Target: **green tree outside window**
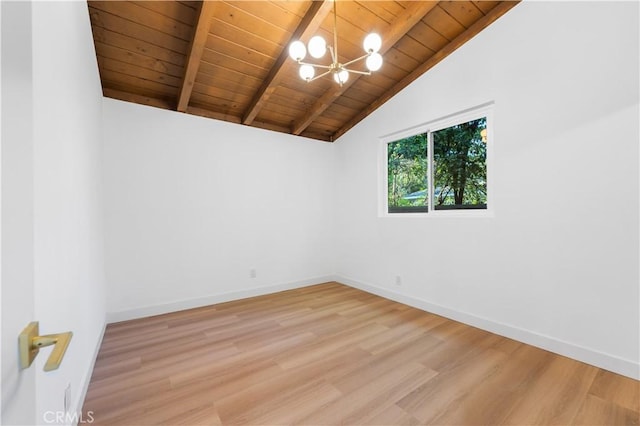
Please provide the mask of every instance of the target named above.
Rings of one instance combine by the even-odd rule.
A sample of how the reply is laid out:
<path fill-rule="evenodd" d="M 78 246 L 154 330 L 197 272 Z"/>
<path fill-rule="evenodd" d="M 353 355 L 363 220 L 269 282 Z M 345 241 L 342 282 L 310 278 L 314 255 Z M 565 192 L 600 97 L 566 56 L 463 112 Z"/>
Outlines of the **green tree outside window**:
<path fill-rule="evenodd" d="M 426 132 L 404 138 L 387 144 L 387 166 L 388 208 L 390 213 L 411 212 L 428 212 L 430 197 L 433 208 L 437 210 L 452 209 L 487 209 L 486 128 L 487 118 L 483 117 L 478 119 L 448 127 L 434 132 Z M 429 182 L 430 176 L 430 160 L 433 171 L 433 192 Z M 433 139 L 433 154 L 429 155 L 429 136 Z"/>

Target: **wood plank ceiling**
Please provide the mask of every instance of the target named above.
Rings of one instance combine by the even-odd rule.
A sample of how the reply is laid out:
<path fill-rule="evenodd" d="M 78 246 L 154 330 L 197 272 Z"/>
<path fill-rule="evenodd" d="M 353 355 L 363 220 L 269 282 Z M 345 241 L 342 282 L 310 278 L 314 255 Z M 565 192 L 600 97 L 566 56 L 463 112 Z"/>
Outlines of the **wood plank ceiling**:
<path fill-rule="evenodd" d="M 297 39 L 307 42 L 314 34 L 331 41 L 333 28 L 332 1 L 107 1 L 88 1 L 95 46 L 104 95 L 113 98 L 326 141 L 335 140 L 409 84 L 516 5 L 518 1 L 357 1 L 341 0 L 336 4 L 338 37 L 341 63 L 363 55 L 362 41 L 369 32 L 377 32 L 383 39 L 381 51 L 384 61 L 382 68 L 370 76 L 351 74 L 349 80 L 341 87 L 328 77 L 307 83 L 299 78 L 297 64 L 288 57 L 288 44 Z"/>

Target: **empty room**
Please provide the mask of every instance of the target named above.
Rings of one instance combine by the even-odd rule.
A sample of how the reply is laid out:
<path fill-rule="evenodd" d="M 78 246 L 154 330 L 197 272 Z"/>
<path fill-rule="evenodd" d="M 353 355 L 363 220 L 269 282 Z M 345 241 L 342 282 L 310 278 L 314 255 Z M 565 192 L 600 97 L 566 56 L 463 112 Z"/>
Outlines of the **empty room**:
<path fill-rule="evenodd" d="M 640 416 L 640 3 L 636 1 L 487 1 L 323 0 L 255 1 L 0 1 L 0 236 L 2 425 L 639 425 Z"/>

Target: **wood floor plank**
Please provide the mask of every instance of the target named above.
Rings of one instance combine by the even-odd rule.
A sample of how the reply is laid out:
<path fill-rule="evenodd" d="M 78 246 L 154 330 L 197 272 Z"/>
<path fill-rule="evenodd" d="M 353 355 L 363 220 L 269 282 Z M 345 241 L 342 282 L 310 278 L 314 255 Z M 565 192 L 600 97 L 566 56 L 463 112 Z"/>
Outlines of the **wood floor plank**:
<path fill-rule="evenodd" d="M 415 362 L 418 358 L 418 354 L 426 352 L 441 343 L 437 340 L 429 336 L 423 336 L 422 338 L 414 340 L 411 344 L 390 348 L 386 351 L 371 356 L 362 360 L 360 364 L 350 371 L 333 381 L 336 387 L 346 394 L 350 393 L 373 381 L 378 377 L 396 370 L 399 366 Z M 425 374 L 430 378 L 435 375 L 432 370 L 425 367 Z"/>
<path fill-rule="evenodd" d="M 101 358 L 107 358 L 113 356 L 119 356 L 125 353 L 132 353 L 141 354 L 146 352 L 155 351 L 163 346 L 184 343 L 206 337 L 205 333 L 201 330 L 186 331 L 184 330 L 172 330 L 168 329 L 151 332 L 144 335 L 137 334 L 128 339 L 122 339 L 119 341 L 111 341 L 105 342 L 101 348 Z"/>
<path fill-rule="evenodd" d="M 326 404 L 341 398 L 342 394 L 331 385 L 322 380 L 306 381 L 284 387 L 277 393 L 270 392 L 261 398 L 251 399 L 252 403 L 247 406 L 244 395 L 234 400 L 235 404 L 231 404 L 227 401 L 223 401 L 218 405 L 221 418 L 224 424 L 245 424 L 249 425 L 274 424 L 300 424 L 300 418 L 309 412 Z M 236 404 L 240 404 L 240 409 Z"/>
<path fill-rule="evenodd" d="M 495 347 L 503 341 L 502 337 L 460 324 L 461 323 L 447 324 L 445 322 L 444 326 L 450 325 L 446 333 L 442 332 L 442 326 L 438 326 L 428 332 L 430 336 L 440 340 L 444 343 L 439 345 L 429 352 L 420 357 L 420 361 L 428 367 L 434 370 L 441 372 L 455 369 L 473 360 L 478 354 L 490 348 L 494 351 L 504 353 L 504 351 Z"/>
<path fill-rule="evenodd" d="M 461 410 L 464 405 L 464 401 L 474 392 L 481 388 L 483 382 L 499 372 L 501 366 L 508 358 L 501 352 L 489 349 L 476 354 L 474 358 L 470 359 L 465 363 L 439 374 L 419 388 L 398 402 L 399 406 L 425 424 L 441 424 L 436 420 L 451 411 Z"/>
<path fill-rule="evenodd" d="M 630 410 L 612 402 L 604 400 L 594 395 L 587 395 L 572 424 L 577 425 L 624 426 L 640 425 L 640 414 L 636 411 Z"/>
<path fill-rule="evenodd" d="M 240 365 L 197 378 L 187 381 L 172 383 L 172 389 L 183 389 L 187 392 L 206 392 L 215 402 L 218 407 L 221 400 L 232 395 L 240 394 L 258 383 L 266 382 L 282 375 L 283 371 L 278 365 L 269 360 L 264 360 L 255 363 Z"/>
<path fill-rule="evenodd" d="M 395 404 L 386 407 L 382 412 L 364 416 L 361 420 L 361 424 L 366 425 L 385 425 L 408 426 L 415 426 L 420 425 L 419 420 L 409 414 Z"/>
<path fill-rule="evenodd" d="M 140 412 L 136 408 L 136 403 L 142 406 L 155 395 L 168 393 L 171 389 L 171 385 L 168 379 L 162 379 L 142 384 L 127 383 L 127 386 L 120 386 L 110 390 L 99 385 L 90 386 L 84 404 L 84 413 L 91 412 L 96 424 L 128 424 L 124 421 Z M 120 421 L 112 421 L 119 418 L 123 420 Z"/>
<path fill-rule="evenodd" d="M 145 333 L 146 331 L 150 331 L 162 329 L 166 330 L 168 327 L 166 323 L 168 320 L 153 320 L 154 316 L 143 320 L 137 320 L 125 321 L 111 324 L 106 328 L 104 336 L 105 342 L 110 341 L 116 341 L 119 337 L 126 339 L 131 337 L 135 329 L 135 333 Z"/>
<path fill-rule="evenodd" d="M 343 393 L 343 396 L 324 406 L 307 417 L 301 420 L 301 424 L 315 425 L 356 424 L 364 416 L 374 410 L 378 413 L 384 411 L 385 407 L 391 405 L 401 396 L 405 395 L 423 383 L 429 381 L 436 373 L 417 363 L 407 363 L 374 378 L 369 377 L 362 382 L 367 384 Z"/>
<path fill-rule="evenodd" d="M 299 389 L 287 400 L 279 404 L 251 420 L 250 424 L 266 425 L 287 424 L 294 425 L 301 424 L 301 419 L 311 412 L 328 403 L 341 397 L 341 394 L 331 385 L 323 381 L 312 382 L 312 386 L 308 386 L 304 389 Z"/>
<path fill-rule="evenodd" d="M 401 345 L 407 342 L 413 342 L 419 337 L 427 334 L 429 330 L 446 321 L 443 317 L 426 315 L 415 321 L 406 323 L 392 328 L 387 332 L 382 333 L 366 342 L 361 342 L 359 346 L 373 354 L 377 354 Z M 441 343 L 441 340 L 433 338 L 435 340 Z"/>
<path fill-rule="evenodd" d="M 262 362 L 270 362 L 274 357 L 286 352 L 290 349 L 299 347 L 305 343 L 313 340 L 314 336 L 310 333 L 298 334 L 249 352 L 241 352 L 235 356 L 231 356 L 217 362 L 185 369 L 176 372 L 170 376 L 171 382 L 173 386 L 181 386 L 187 384 L 204 380 L 211 380 L 228 370 L 242 368 L 246 365 L 249 366 L 258 364 Z"/>
<path fill-rule="evenodd" d="M 632 425 L 640 423 L 639 382 L 506 338 L 336 283 L 329 283 L 108 325 L 82 411 L 92 413 L 95 425 L 290 425 L 351 424 L 374 425 L 523 425 L 544 424 L 571 425 Z"/>
<path fill-rule="evenodd" d="M 485 379 L 478 388 L 464 396 L 463 409 L 451 410 L 445 410 L 434 419 L 435 424 L 473 424 L 492 425 L 503 424 L 510 412 L 510 408 L 516 405 L 521 399 L 526 398 L 531 386 L 543 372 L 554 355 L 543 350 L 526 345 L 520 344 L 519 348 L 508 356 L 496 372 Z"/>
<path fill-rule="evenodd" d="M 94 368 L 92 380 L 97 381 L 110 377 L 139 369 L 142 365 L 142 358 L 139 356 L 128 356 L 127 358 L 113 362 L 107 363 L 102 363 Z"/>
<path fill-rule="evenodd" d="M 95 381 L 96 385 L 87 395 L 87 399 L 92 401 L 98 405 L 115 406 L 122 405 L 123 400 L 130 402 L 137 400 L 138 395 L 143 393 L 145 398 L 155 390 L 161 393 L 164 390 L 169 390 L 175 387 L 172 381 L 172 374 L 178 374 L 186 370 L 206 370 L 210 364 L 215 364 L 229 358 L 238 353 L 236 347 L 228 346 L 215 351 L 208 351 L 205 356 L 196 358 L 191 357 L 178 362 L 174 361 L 173 358 L 160 360 L 136 370 L 114 375 Z M 128 386 L 122 386 L 124 382 Z"/>
<path fill-rule="evenodd" d="M 386 327 L 376 324 L 368 324 L 354 329 L 348 329 L 334 336 L 320 340 L 310 345 L 296 348 L 277 358 L 275 361 L 285 369 L 290 369 L 322 358 L 333 352 L 358 343 L 370 337 L 387 330 Z"/>
<path fill-rule="evenodd" d="M 529 387 L 527 398 L 520 400 L 505 420 L 507 424 L 520 424 L 524 422 L 537 425 L 546 424 L 566 425 L 571 423 L 579 410 L 598 371 L 598 368 L 563 357 L 558 356 L 552 358 L 545 369 Z"/>
<path fill-rule="evenodd" d="M 640 382 L 605 370 L 600 370 L 596 376 L 589 392 L 589 393 L 633 411 L 640 411 Z"/>
<path fill-rule="evenodd" d="M 330 354 L 325 357 L 305 365 L 297 367 L 287 371 L 283 370 L 281 374 L 274 374 L 266 380 L 256 381 L 237 392 L 230 392 L 228 396 L 222 397 L 217 404 L 220 409 L 221 417 L 224 421 L 230 421 L 237 418 L 247 418 L 242 414 L 252 409 L 254 413 L 264 413 L 264 407 L 276 407 L 281 399 L 280 394 L 285 392 L 287 396 L 291 390 L 302 388 L 309 383 L 320 380 L 331 383 L 336 377 L 340 377 L 357 366 L 359 361 L 365 361 L 369 355 L 356 348 L 348 351 L 342 351 Z M 246 401 L 253 401 L 250 407 L 246 405 Z"/>
<path fill-rule="evenodd" d="M 175 417 L 167 419 L 165 423 L 169 425 L 183 426 L 223 426 L 222 422 L 217 414 L 217 410 L 214 404 L 211 404 L 192 411 L 188 413 L 179 415 Z"/>

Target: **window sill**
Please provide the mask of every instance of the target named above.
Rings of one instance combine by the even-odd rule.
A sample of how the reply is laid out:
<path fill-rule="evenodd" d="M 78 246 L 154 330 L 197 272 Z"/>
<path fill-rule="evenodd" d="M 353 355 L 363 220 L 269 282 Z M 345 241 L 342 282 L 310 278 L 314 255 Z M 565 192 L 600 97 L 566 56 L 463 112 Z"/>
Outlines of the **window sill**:
<path fill-rule="evenodd" d="M 437 210 L 426 213 L 419 212 L 411 213 L 390 213 L 384 212 L 378 215 L 381 218 L 402 219 L 406 218 L 411 219 L 415 218 L 424 219 L 468 218 L 470 219 L 477 218 L 494 218 L 495 216 L 493 210 L 479 210 Z"/>

